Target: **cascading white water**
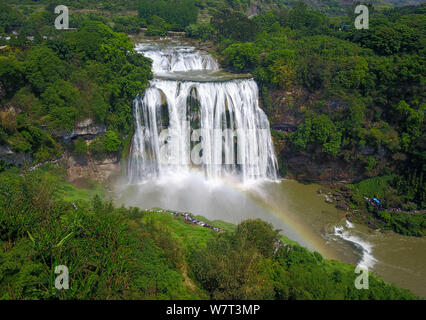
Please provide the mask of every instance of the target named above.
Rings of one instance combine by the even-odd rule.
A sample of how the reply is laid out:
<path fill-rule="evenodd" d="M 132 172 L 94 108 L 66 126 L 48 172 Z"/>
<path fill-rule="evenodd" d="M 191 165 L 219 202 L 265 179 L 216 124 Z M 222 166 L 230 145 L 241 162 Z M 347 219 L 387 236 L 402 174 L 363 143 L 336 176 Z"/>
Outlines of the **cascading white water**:
<path fill-rule="evenodd" d="M 154 74 L 168 73 L 171 72 L 182 72 L 202 70 L 213 70 L 211 71 L 219 70 L 219 66 L 217 62 L 213 57 L 206 53 L 196 50 L 192 47 L 184 46 L 171 46 L 159 47 L 158 45 L 147 43 L 141 43 L 136 46 L 136 50 L 141 53 L 146 57 L 152 59 L 153 63 L 152 67 Z"/>
<path fill-rule="evenodd" d="M 134 183 L 196 168 L 202 171 L 208 179 L 218 178 L 226 175 L 239 178 L 242 182 L 253 180 L 277 179 L 277 163 L 272 142 L 268 120 L 264 112 L 258 106 L 258 87 L 253 79 L 240 79 L 236 80 L 200 82 L 155 78 L 142 97 L 137 97 L 134 102 L 135 129 L 128 166 L 129 182 Z M 188 47 L 169 48 L 161 50 L 146 46 L 138 46 L 141 52 L 152 59 L 154 76 L 172 74 L 177 71 L 189 73 L 194 71 L 217 70 L 217 62 L 210 56 Z"/>

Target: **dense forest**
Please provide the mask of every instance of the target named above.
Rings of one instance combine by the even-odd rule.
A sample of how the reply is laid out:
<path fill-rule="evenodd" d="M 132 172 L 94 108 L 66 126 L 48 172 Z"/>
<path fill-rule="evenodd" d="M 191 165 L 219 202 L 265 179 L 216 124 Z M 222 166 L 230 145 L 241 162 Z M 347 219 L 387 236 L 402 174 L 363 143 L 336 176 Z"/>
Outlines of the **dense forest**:
<path fill-rule="evenodd" d="M 93 119 L 96 123 L 103 124 L 108 128 L 106 135 L 101 137 L 91 145 L 91 150 L 84 150 L 84 144 L 74 140 L 74 146 L 68 146 L 72 152 L 83 153 L 87 152 L 101 157 L 107 153 L 121 151 L 121 137 L 129 133 L 133 122 L 131 107 L 133 98 L 146 87 L 151 76 L 151 65 L 150 61 L 133 51 L 133 45 L 126 35 L 114 32 L 110 27 L 99 21 L 85 20 L 79 23 L 79 32 L 57 33 L 46 26 L 46 32 L 52 32 L 48 40 L 42 41 L 43 19 L 49 20 L 51 14 L 45 10 L 36 17 L 32 16 L 22 24 L 21 33 L 9 41 L 2 40 L 11 45 L 3 49 L 0 59 L 1 98 L 4 103 L 1 112 L 0 143 L 8 145 L 15 152 L 31 153 L 34 162 L 42 162 L 59 156 L 65 146 L 58 143 L 65 132 L 73 129 L 76 122 L 88 118 Z M 40 22 L 40 33 L 34 34 L 34 41 L 27 40 L 25 31 Z M 4 26 L 6 32 L 11 30 L 18 22 L 18 18 Z M 9 7 L 2 11 L 11 20 L 14 16 L 8 11 L 15 12 Z M 18 12 L 15 17 L 20 17 Z"/>
<path fill-rule="evenodd" d="M 3 299 L 82 298 L 346 299 L 387 299 L 414 298 L 409 292 L 395 288 L 376 278 L 370 278 L 370 291 L 355 290 L 353 267 L 330 261 L 291 242 L 274 252 L 277 234 L 270 225 L 260 221 L 248 221 L 237 226 L 227 225 L 221 234 L 188 225 L 169 214 L 114 207 L 100 198 L 77 200 L 71 196 L 64 200 L 63 192 L 53 186 L 71 187 L 62 184 L 65 178 L 58 168 L 22 175 L 18 168 L 55 159 L 67 152 L 79 157 L 102 158 L 124 154 L 133 127 L 132 102 L 136 95 L 144 92 L 152 76 L 150 60 L 136 53 L 127 33 L 135 34 L 145 27 L 147 35 L 166 35 L 168 31 L 185 31 L 186 36 L 210 47 L 229 71 L 251 73 L 259 85 L 262 105 L 272 124 L 288 124 L 296 129 L 289 131 L 273 130 L 282 176 L 294 176 L 288 161 L 291 155 L 302 156 L 316 162 L 339 162 L 353 179 L 345 187 L 349 209 L 369 213 L 368 219 L 377 219 L 380 227 L 408 235 L 424 236 L 426 232 L 425 149 L 424 114 L 426 5 L 371 10 L 370 30 L 357 30 L 352 27 L 354 15 L 338 1 L 322 1 L 318 11 L 300 1 L 201 0 L 123 1 L 61 1 L 71 7 L 70 25 L 75 31 L 54 30 L 54 3 L 50 1 L 12 1 L 0 2 L 0 151 L 25 155 L 26 163 L 0 158 L 0 291 Z M 53 274 L 52 265 L 65 259 L 78 275 L 68 292 L 58 292 L 52 289 Z M 106 130 L 89 145 L 79 138 L 65 143 L 64 138 L 79 122 L 89 118 Z M 363 200 L 374 195 L 384 202 L 379 211 Z M 88 250 L 88 241 L 97 250 Z"/>

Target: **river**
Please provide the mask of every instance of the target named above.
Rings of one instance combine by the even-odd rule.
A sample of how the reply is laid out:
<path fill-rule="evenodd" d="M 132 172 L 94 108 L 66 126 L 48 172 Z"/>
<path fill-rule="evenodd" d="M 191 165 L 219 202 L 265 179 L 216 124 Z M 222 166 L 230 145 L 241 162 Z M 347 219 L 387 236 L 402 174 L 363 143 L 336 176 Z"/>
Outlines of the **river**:
<path fill-rule="evenodd" d="M 426 297 L 426 239 L 402 236 L 389 232 L 374 231 L 365 226 L 351 223 L 345 219 L 345 213 L 324 201 L 324 197 L 318 193 L 319 186 L 314 184 L 306 185 L 292 180 L 280 179 L 276 174 L 276 162 L 269 131 L 269 122 L 258 104 L 258 92 L 256 83 L 246 75 L 233 75 L 220 70 L 217 63 L 212 57 L 189 46 L 170 41 L 143 42 L 136 47 L 141 53 L 153 59 L 153 69 L 155 77 L 145 95 L 136 99 L 134 105 L 136 125 L 128 167 L 128 177 L 115 186 L 116 203 L 146 209 L 154 207 L 191 212 L 209 219 L 238 223 L 249 218 L 260 218 L 273 224 L 284 235 L 310 249 L 318 251 L 327 258 L 365 267 L 386 281 L 411 290 L 419 296 Z M 181 119 L 189 120 L 191 128 L 195 123 L 210 132 L 217 127 L 224 129 L 262 128 L 262 134 L 245 133 L 238 142 L 225 140 L 223 150 L 217 150 L 217 141 L 213 138 L 202 138 L 203 159 L 232 158 L 231 163 L 224 165 L 212 165 L 164 164 L 161 160 L 161 147 L 160 130 L 168 127 L 178 131 L 177 137 L 171 136 L 167 139 L 167 146 L 192 146 L 188 137 L 182 137 Z M 169 152 L 190 157 L 188 152 L 171 148 Z M 233 156 L 242 161 L 237 163 Z"/>

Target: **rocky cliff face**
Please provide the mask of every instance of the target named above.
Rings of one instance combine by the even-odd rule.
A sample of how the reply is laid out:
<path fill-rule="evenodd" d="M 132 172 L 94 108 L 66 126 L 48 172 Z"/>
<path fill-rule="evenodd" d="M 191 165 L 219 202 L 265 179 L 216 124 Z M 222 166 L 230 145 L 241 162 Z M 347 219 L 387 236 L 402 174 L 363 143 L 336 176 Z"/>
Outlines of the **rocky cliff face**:
<path fill-rule="evenodd" d="M 88 118 L 75 124 L 75 128 L 70 132 L 64 132 L 60 133 L 66 143 L 68 143 L 75 139 L 80 137 L 87 140 L 91 140 L 97 136 L 105 133 L 106 129 L 105 125 L 98 125 L 94 123 L 92 119 Z"/>
<path fill-rule="evenodd" d="M 13 165 L 22 166 L 28 163 L 29 165 L 32 161 L 31 156 L 28 154 L 22 153 L 18 153 L 14 152 L 9 146 L 0 145 L 0 161 L 4 161 L 7 167 L 8 166 Z"/>
<path fill-rule="evenodd" d="M 363 175 L 362 172 L 362 168 L 358 168 L 354 166 L 350 166 L 348 163 L 341 159 L 330 159 L 327 157 L 313 157 L 313 155 L 305 152 L 296 152 L 290 149 L 285 148 L 280 152 L 280 157 L 284 163 L 284 167 L 286 168 L 288 177 L 301 181 L 324 182 L 345 182 L 349 183 L 360 180 Z"/>
<path fill-rule="evenodd" d="M 289 138 L 291 131 L 281 131 L 281 134 L 276 134 L 277 130 L 273 134 L 273 139 L 276 153 L 279 160 L 281 176 L 300 181 L 324 183 L 338 182 L 351 183 L 360 180 L 364 175 L 363 168 L 361 164 L 352 165 L 339 158 L 334 158 L 326 155 L 319 150 L 297 151 L 292 148 Z"/>
<path fill-rule="evenodd" d="M 68 181 L 73 182 L 79 180 L 92 180 L 101 183 L 105 183 L 112 179 L 121 173 L 121 165 L 119 159 L 107 159 L 99 161 L 89 157 L 77 158 L 71 155 L 65 151 L 60 162 L 66 165 L 68 176 Z M 89 142 L 99 135 L 105 134 L 106 130 L 105 126 L 95 124 L 92 119 L 88 118 L 75 124 L 75 128 L 70 132 L 56 132 L 56 139 L 62 139 L 66 144 L 70 144 L 74 139 L 81 138 Z M 7 166 L 20 166 L 31 165 L 33 160 L 30 154 L 14 152 L 11 147 L 6 145 L 0 145 L 0 161 Z M 35 164 L 32 168 L 36 168 L 41 164 Z"/>
<path fill-rule="evenodd" d="M 115 158 L 110 158 L 101 160 L 97 160 L 88 156 L 82 157 L 76 157 L 67 153 L 64 157 L 64 160 L 66 164 L 68 179 L 70 182 L 74 182 L 84 180 L 91 180 L 100 183 L 106 183 L 121 174 L 121 165 L 119 159 Z M 71 143 L 73 139 L 81 138 L 88 141 L 89 144 L 96 136 L 105 134 L 107 128 L 103 125 L 97 125 L 89 118 L 82 121 L 78 122 L 72 132 L 63 133 L 62 136 L 65 143 Z"/>
<path fill-rule="evenodd" d="M 300 181 L 319 182 L 350 182 L 358 181 L 365 177 L 365 172 L 363 164 L 358 162 L 348 162 L 341 158 L 337 158 L 329 156 L 314 146 L 310 146 L 307 151 L 299 151 L 294 149 L 289 141 L 290 136 L 304 120 L 306 111 L 311 107 L 315 106 L 319 98 L 314 94 L 297 87 L 293 87 L 285 90 L 275 90 L 268 93 L 271 102 L 269 107 L 263 105 L 263 108 L 267 113 L 271 123 L 271 128 L 280 133 L 274 135 L 275 150 L 279 159 L 281 170 L 281 174 Z M 329 100 L 323 107 L 330 112 L 342 112 L 342 107 L 339 101 L 333 101 Z M 357 151 L 363 154 L 377 154 L 380 150 L 364 148 L 366 149 Z"/>
<path fill-rule="evenodd" d="M 71 183 L 80 180 L 91 180 L 95 181 L 99 183 L 106 183 L 118 177 L 121 173 L 121 164 L 119 160 L 115 158 L 110 159 L 106 159 L 99 161 L 91 158 L 83 159 L 77 159 L 70 155 L 66 155 L 64 159 L 66 164 L 68 179 Z"/>

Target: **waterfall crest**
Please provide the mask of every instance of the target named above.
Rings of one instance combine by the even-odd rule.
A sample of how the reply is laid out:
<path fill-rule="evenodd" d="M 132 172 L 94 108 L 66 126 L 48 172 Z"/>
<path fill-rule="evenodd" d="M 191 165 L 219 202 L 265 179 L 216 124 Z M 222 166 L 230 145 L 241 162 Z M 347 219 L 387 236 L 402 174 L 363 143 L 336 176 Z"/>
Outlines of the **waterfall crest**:
<path fill-rule="evenodd" d="M 267 117 L 258 105 L 258 86 L 253 79 L 239 79 L 227 81 L 206 82 L 171 80 L 158 77 L 152 80 L 144 95 L 136 98 L 134 104 L 135 130 L 128 165 L 128 174 L 130 183 L 137 183 L 171 174 L 197 169 L 204 173 L 206 179 L 213 179 L 225 176 L 231 176 L 243 182 L 251 180 L 277 179 L 277 165 Z M 210 56 L 189 47 L 154 48 L 140 45 L 141 52 L 153 60 L 153 71 L 155 75 L 173 73 L 177 70 L 189 74 L 194 71 L 214 71 L 218 69 L 217 62 Z"/>
<path fill-rule="evenodd" d="M 145 43 L 141 43 L 136 46 L 136 50 L 154 61 L 152 67 L 154 74 L 180 72 L 184 72 L 202 70 L 207 70 L 214 71 L 219 70 L 219 66 L 216 60 L 208 54 L 197 50 L 193 47 L 176 45 L 174 46 L 159 46 L 155 44 Z"/>

